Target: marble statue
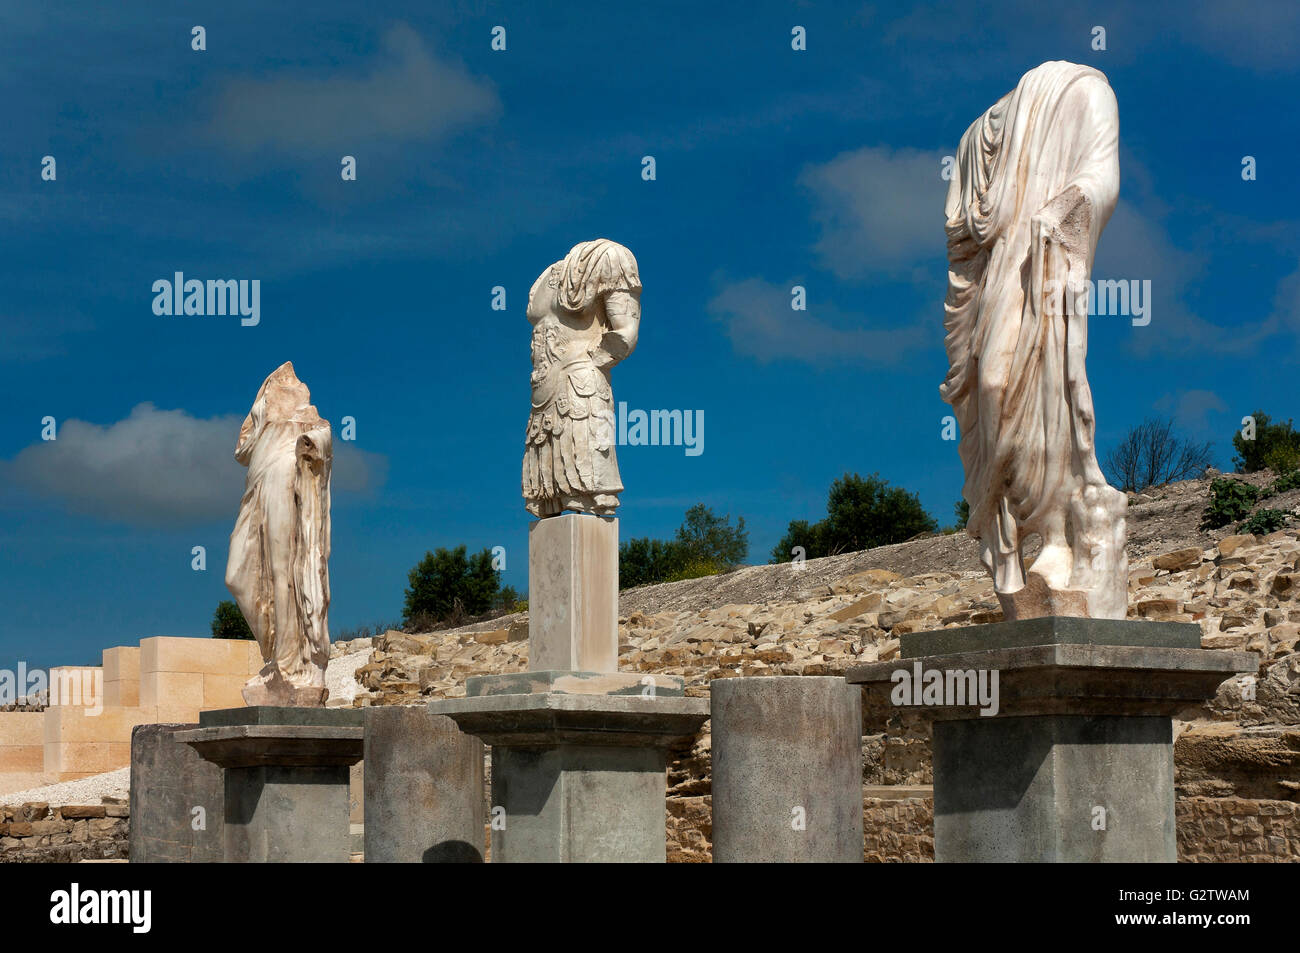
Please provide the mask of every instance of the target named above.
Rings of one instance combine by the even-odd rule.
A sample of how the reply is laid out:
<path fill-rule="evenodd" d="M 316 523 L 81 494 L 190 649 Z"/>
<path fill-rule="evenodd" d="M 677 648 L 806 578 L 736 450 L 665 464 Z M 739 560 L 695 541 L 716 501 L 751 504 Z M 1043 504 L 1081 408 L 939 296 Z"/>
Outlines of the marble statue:
<path fill-rule="evenodd" d="M 946 348 L 950 366 L 940 394 L 954 408 L 961 432 L 959 450 L 965 469 L 963 494 L 969 505 L 968 533 L 977 539 L 1007 619 L 1054 615 L 1123 619 L 1127 607 L 1126 496 L 1108 485 L 1095 456 L 1093 403 L 1085 372 L 1089 276 L 1098 239 L 1115 206 L 1119 189 L 1117 101 L 1104 75 L 1095 69 L 1066 62 L 1047 62 L 1027 72 L 1015 88 L 979 117 L 963 135 L 945 206 L 950 280 L 945 305 Z M 1033 535 L 1042 543 L 1036 559 L 1025 568 L 1025 545 Z"/>
<path fill-rule="evenodd" d="M 532 326 L 532 399 L 522 471 L 522 487 L 527 509 L 537 517 L 555 516 L 567 510 L 612 517 L 622 488 L 616 457 L 616 428 L 609 370 L 635 350 L 639 325 L 641 284 L 635 258 L 626 247 L 604 238 L 575 245 L 565 258 L 546 269 L 530 289 L 526 315 Z"/>
<path fill-rule="evenodd" d="M 325 671 L 329 655 L 328 613 L 329 599 L 331 428 L 310 402 L 310 393 L 287 361 L 266 377 L 241 428 L 235 458 L 249 469 L 238 516 L 231 538 L 225 581 L 258 642 L 265 665 L 245 686 L 242 694 L 249 705 L 323 706 L 327 697 Z"/>

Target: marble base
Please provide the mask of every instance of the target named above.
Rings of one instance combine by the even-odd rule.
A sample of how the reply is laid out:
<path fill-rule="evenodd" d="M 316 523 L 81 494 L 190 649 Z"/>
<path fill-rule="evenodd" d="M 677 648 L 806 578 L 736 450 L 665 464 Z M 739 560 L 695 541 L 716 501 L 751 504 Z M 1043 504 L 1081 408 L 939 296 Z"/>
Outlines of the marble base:
<path fill-rule="evenodd" d="M 982 716 L 978 704 L 957 704 L 951 695 L 936 704 L 906 705 L 909 710 L 934 721 L 935 859 L 942 862 L 1175 862 L 1172 715 L 1186 706 L 1213 697 L 1221 683 L 1235 674 L 1256 671 L 1258 657 L 1253 653 L 1200 650 L 1198 626 L 1130 620 L 1063 619 L 1050 617 L 903 635 L 900 659 L 850 668 L 846 680 L 862 686 L 869 719 L 896 711 L 901 687 L 930 671 L 983 673 L 989 686 L 997 674 L 996 714 Z"/>
<path fill-rule="evenodd" d="M 434 700 L 429 711 L 455 720 L 461 729 L 492 746 L 492 792 L 489 820 L 492 830 L 491 862 L 628 862 L 661 863 L 666 860 L 666 767 L 670 750 L 688 745 L 709 714 L 707 699 L 581 694 L 546 692 Z"/>
<path fill-rule="evenodd" d="M 223 769 L 225 802 L 224 863 L 270 862 L 348 862 L 350 853 L 349 797 L 350 766 L 363 758 L 362 710 L 256 707 L 201 712 L 199 728 L 175 733 L 176 740 L 190 745 L 200 756 Z"/>

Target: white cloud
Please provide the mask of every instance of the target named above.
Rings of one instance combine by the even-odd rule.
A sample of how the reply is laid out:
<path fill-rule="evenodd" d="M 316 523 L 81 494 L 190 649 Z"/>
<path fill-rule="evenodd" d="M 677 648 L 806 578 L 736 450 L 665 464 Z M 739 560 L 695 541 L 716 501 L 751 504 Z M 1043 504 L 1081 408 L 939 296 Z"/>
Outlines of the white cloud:
<path fill-rule="evenodd" d="M 1094 280 L 1109 279 L 1150 280 L 1149 325 L 1132 327 L 1128 337 L 1130 350 L 1139 358 L 1155 355 L 1190 356 L 1211 352 L 1236 355 L 1252 353 L 1278 331 L 1275 319 L 1222 326 L 1197 314 L 1187 303 L 1187 290 L 1208 277 L 1208 255 L 1175 246 L 1165 228 L 1153 217 L 1144 215 L 1132 204 L 1121 200 L 1100 239 L 1093 274 Z M 1129 320 L 1125 318 L 1100 317 L 1094 320 Z"/>
<path fill-rule="evenodd" d="M 815 249 L 824 265 L 839 278 L 859 278 L 872 273 L 895 272 L 929 258 L 942 263 L 945 253 L 944 212 L 947 183 L 941 176 L 941 156 L 938 152 L 882 147 L 866 147 L 838 155 L 825 163 L 805 167 L 798 183 L 812 193 L 815 203 L 813 218 L 822 228 Z"/>
<path fill-rule="evenodd" d="M 925 328 L 918 324 L 901 328 L 872 328 L 863 326 L 866 319 L 860 315 L 846 314 L 834 306 L 810 302 L 806 312 L 791 309 L 791 288 L 796 282 L 777 285 L 757 277 L 726 285 L 709 303 L 708 312 L 722 323 L 736 351 L 764 363 L 779 360 L 792 360 L 815 364 L 886 364 L 894 362 L 905 352 L 934 345 Z"/>
<path fill-rule="evenodd" d="M 101 519 L 135 525 L 175 527 L 236 518 L 246 472 L 232 457 L 243 416 L 229 415 L 200 419 L 179 410 L 160 410 L 151 403 L 141 403 L 124 419 L 105 427 L 73 418 L 59 423 L 56 440 L 34 444 L 0 466 L 0 472 L 10 481 L 39 495 L 63 503 L 70 511 Z M 336 440 L 332 485 L 333 489 L 364 491 L 384 483 L 387 459 Z"/>
<path fill-rule="evenodd" d="M 1300 46 L 1300 6 L 1290 2 L 1279 3 L 1274 0 L 1235 0 L 1230 4 L 1205 1 L 1160 22 L 1159 29 L 1172 29 L 1207 52 L 1235 65 L 1260 72 L 1276 70 L 1293 71 L 1297 68 L 1296 53 Z"/>
<path fill-rule="evenodd" d="M 362 153 L 377 143 L 430 140 L 496 115 L 501 105 L 491 84 L 470 75 L 460 64 L 433 56 L 413 29 L 402 23 L 385 34 L 383 59 L 368 75 L 323 77 L 279 75 L 266 79 L 239 78 L 228 82 L 217 98 L 215 112 L 206 130 L 216 143 L 238 152 L 249 152 L 266 147 L 293 154 L 314 154 L 327 150 L 344 154 Z"/>
<path fill-rule="evenodd" d="M 1154 405 L 1157 410 L 1168 411 L 1173 409 L 1173 415 L 1178 422 L 1192 432 L 1199 434 L 1211 432 L 1210 417 L 1227 411 L 1227 406 L 1217 394 L 1211 391 L 1202 389 L 1192 389 L 1164 395 Z"/>

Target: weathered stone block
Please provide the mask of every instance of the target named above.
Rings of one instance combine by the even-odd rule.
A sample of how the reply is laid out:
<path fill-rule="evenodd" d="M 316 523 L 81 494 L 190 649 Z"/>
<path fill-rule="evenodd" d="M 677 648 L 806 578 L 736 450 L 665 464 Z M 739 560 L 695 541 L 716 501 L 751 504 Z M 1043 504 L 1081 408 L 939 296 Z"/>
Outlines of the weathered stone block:
<path fill-rule="evenodd" d="M 480 862 L 484 859 L 485 777 L 483 742 L 462 733 L 451 719 L 431 714 L 425 706 L 365 708 L 364 845 L 365 863 L 417 863 Z"/>
<path fill-rule="evenodd" d="M 529 669 L 537 671 L 553 670 L 616 672 L 618 660 L 618 520 L 589 514 L 567 513 L 533 522 L 529 528 Z"/>
<path fill-rule="evenodd" d="M 224 781 L 221 768 L 205 760 L 189 746 L 175 739 L 178 732 L 193 729 L 194 725 L 153 724 L 138 726 L 132 733 L 131 758 L 129 854 L 131 862 L 166 863 L 221 862 L 224 840 Z M 106 817 L 111 809 L 114 817 L 127 813 L 118 807 L 100 808 Z"/>
<path fill-rule="evenodd" d="M 715 862 L 863 862 L 862 725 L 860 689 L 834 677 L 771 676 L 721 679 L 711 682 L 711 720 L 713 767 L 713 857 Z"/>

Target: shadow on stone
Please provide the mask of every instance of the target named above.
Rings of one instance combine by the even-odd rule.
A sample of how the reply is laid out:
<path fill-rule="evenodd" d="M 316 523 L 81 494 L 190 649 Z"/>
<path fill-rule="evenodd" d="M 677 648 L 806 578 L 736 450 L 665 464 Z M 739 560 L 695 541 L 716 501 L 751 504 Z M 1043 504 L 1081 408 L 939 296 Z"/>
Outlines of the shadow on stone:
<path fill-rule="evenodd" d="M 422 862 L 427 863 L 483 863 L 484 859 L 481 850 L 473 845 L 464 841 L 450 840 L 433 845 L 422 854 Z"/>

